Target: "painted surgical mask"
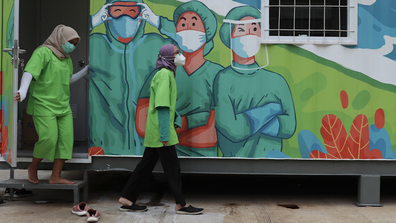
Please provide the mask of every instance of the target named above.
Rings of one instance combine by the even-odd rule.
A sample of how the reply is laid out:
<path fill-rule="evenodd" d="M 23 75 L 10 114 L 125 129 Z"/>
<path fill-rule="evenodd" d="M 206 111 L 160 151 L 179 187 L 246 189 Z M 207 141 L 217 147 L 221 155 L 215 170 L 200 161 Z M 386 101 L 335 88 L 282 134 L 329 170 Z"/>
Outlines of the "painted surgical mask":
<path fill-rule="evenodd" d="M 180 54 L 177 54 L 174 60 L 174 64 L 177 66 L 184 66 L 185 64 L 186 59 L 183 54 L 179 53 Z"/>
<path fill-rule="evenodd" d="M 189 52 L 193 52 L 197 50 L 203 46 L 206 42 L 206 33 L 194 30 L 185 30 L 176 33 L 177 37 L 177 40 L 178 44 L 183 51 Z"/>
<path fill-rule="evenodd" d="M 253 56 L 257 54 L 260 49 L 261 44 L 260 41 L 260 37 L 255 35 L 248 35 L 244 36 L 238 37 L 231 39 L 231 49 L 239 56 L 243 58 L 248 58 Z"/>
<path fill-rule="evenodd" d="M 126 38 L 134 37 L 138 30 L 139 25 L 140 23 L 138 19 L 134 19 L 129 16 L 122 16 L 116 19 L 111 19 L 109 23 L 109 26 L 111 30 L 117 37 Z"/>

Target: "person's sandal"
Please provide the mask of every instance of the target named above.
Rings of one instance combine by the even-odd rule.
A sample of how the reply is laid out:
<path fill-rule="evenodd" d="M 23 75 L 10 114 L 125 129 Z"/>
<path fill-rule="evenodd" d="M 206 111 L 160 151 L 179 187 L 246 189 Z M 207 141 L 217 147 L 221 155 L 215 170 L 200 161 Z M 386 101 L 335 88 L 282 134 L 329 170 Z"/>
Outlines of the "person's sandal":
<path fill-rule="evenodd" d="M 86 215 L 87 211 L 90 209 L 87 204 L 88 203 L 83 202 L 80 202 L 80 203 L 74 206 L 73 207 L 71 211 L 72 213 L 77 215 L 80 216 Z"/>
<path fill-rule="evenodd" d="M 202 208 L 196 208 L 190 205 L 187 207 L 183 207 L 177 210 L 176 213 L 179 214 L 195 215 L 200 214 L 204 212 L 204 209 Z"/>
<path fill-rule="evenodd" d="M 147 211 L 147 206 L 141 206 L 134 203 L 130 206 L 124 206 L 126 205 L 121 206 L 119 210 L 122 211 L 131 211 L 140 212 Z"/>

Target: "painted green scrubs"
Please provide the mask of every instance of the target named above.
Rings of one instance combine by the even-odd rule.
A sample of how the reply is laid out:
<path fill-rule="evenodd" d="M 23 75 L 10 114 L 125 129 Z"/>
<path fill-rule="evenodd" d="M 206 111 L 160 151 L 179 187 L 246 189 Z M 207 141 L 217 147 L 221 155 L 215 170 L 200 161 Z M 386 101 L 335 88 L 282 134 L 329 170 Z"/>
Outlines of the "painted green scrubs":
<path fill-rule="evenodd" d="M 202 126 L 206 126 L 210 112 L 213 108 L 212 103 L 213 96 L 212 91 L 214 78 L 219 71 L 223 69 L 221 65 L 207 60 L 202 66 L 189 75 L 182 66 L 177 67 L 176 72 L 176 79 L 178 94 L 176 109 L 181 116 L 186 116 L 188 121 L 188 130 L 190 130 Z M 212 157 L 218 157 L 217 146 L 205 148 L 198 148 L 176 145 L 177 152 L 179 156 L 203 157 L 203 156 Z M 159 31 L 163 34 L 168 36 L 176 41 L 176 29 L 174 21 L 171 21 L 166 18 L 161 16 L 160 19 L 160 24 Z M 212 40 L 210 41 L 211 45 L 207 47 L 205 45 L 205 55 L 209 53 L 213 46 Z M 202 4 L 200 3 L 188 2 L 191 4 Z M 216 24 L 205 24 L 210 25 L 216 27 Z M 147 94 L 143 96 L 143 93 L 142 96 L 148 98 Z"/>
<path fill-rule="evenodd" d="M 70 96 L 70 79 L 73 73 L 73 67 L 71 59 L 67 58 L 63 60 L 58 59 L 48 47 L 41 47 L 35 50 L 24 71 L 31 73 L 33 78 L 29 88 L 30 95 L 28 100 L 27 113 L 33 116 L 33 120 L 39 136 L 39 140 L 35 145 L 33 156 L 37 158 L 45 158 L 53 161 L 53 159 L 71 159 L 72 155 L 73 141 L 73 124 L 71 108 L 69 104 Z"/>
<path fill-rule="evenodd" d="M 135 124 L 136 106 L 139 93 L 149 74 L 156 69 L 156 61 L 158 54 L 158 49 L 164 45 L 173 43 L 172 39 L 166 39 L 159 35 L 154 33 L 144 34 L 145 21 L 141 20 L 137 33 L 129 43 L 122 43 L 114 35 L 107 22 L 103 23 L 106 27 L 106 34 L 95 33 L 90 36 L 90 70 L 89 103 L 90 108 L 89 115 L 89 124 L 90 128 L 89 141 L 89 147 L 97 146 L 101 147 L 106 155 L 142 155 L 144 151 L 143 142 L 143 138 L 139 137 L 136 131 Z"/>
<path fill-rule="evenodd" d="M 186 116 L 188 121 L 188 129 L 190 130 L 207 124 L 208 118 L 213 104 L 213 100 L 212 93 L 214 77 L 222 68 L 222 66 L 207 60 L 202 66 L 190 75 L 189 76 L 183 66 L 178 66 L 176 69 L 177 96 L 176 110 L 180 116 Z M 176 145 L 178 156 L 190 156 L 194 157 L 211 156 L 217 157 L 217 146 L 206 148 L 196 148 Z M 151 80 L 155 74 L 154 71 L 147 80 L 143 88 L 139 98 L 150 98 L 150 86 Z"/>
<path fill-rule="evenodd" d="M 169 139 L 168 146 L 174 145 L 178 143 L 178 138 L 174 127 L 175 113 L 177 94 L 177 89 L 173 71 L 163 68 L 156 73 L 152 80 L 150 90 L 150 99 L 147 120 L 145 135 L 144 146 L 149 147 L 162 147 L 163 145 L 160 141 L 160 135 L 158 115 L 157 107 L 169 107 L 170 116 L 169 119 Z"/>
<path fill-rule="evenodd" d="M 176 79 L 178 94 L 176 109 L 181 116 L 186 116 L 188 121 L 188 130 L 207 125 L 210 112 L 213 108 L 213 93 L 212 95 L 214 77 L 224 67 L 210 61 L 206 61 L 201 67 L 189 75 L 187 73 L 184 67 L 177 67 L 176 74 Z M 178 155 L 195 157 L 202 156 L 217 157 L 217 146 L 206 148 L 198 148 L 176 145 Z"/>
<path fill-rule="evenodd" d="M 234 66 L 246 69 L 254 69 L 252 70 L 243 70 L 235 69 L 230 66 L 219 72 L 215 79 L 214 84 L 215 120 L 219 147 L 225 157 L 242 157 L 255 158 L 266 157 L 267 152 L 271 150 L 282 151 L 282 140 L 290 137 L 294 134 L 296 126 L 296 121 L 294 105 L 290 89 L 285 79 L 279 74 L 260 68 L 257 63 L 250 65 L 242 65 L 234 62 Z M 252 117 L 248 117 L 246 111 L 261 107 L 271 104 L 280 105 L 282 109 L 281 114 L 275 116 L 279 122 L 278 131 L 276 135 L 263 133 L 265 129 L 255 132 L 252 131 Z"/>

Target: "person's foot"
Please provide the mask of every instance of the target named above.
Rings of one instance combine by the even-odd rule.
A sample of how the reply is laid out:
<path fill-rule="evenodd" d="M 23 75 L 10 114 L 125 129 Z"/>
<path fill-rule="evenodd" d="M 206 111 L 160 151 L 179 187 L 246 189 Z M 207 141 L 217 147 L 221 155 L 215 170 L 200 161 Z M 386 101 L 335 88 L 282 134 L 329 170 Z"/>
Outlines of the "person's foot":
<path fill-rule="evenodd" d="M 123 197 L 122 197 L 120 198 L 119 199 L 119 203 L 123 205 L 124 206 L 130 206 L 134 203 L 129 200 Z"/>
<path fill-rule="evenodd" d="M 39 183 L 38 178 L 37 172 L 37 168 L 34 168 L 30 165 L 29 164 L 28 171 L 28 180 L 31 182 L 35 184 Z"/>
<path fill-rule="evenodd" d="M 190 205 L 188 207 L 187 205 L 181 208 L 176 211 L 176 214 L 180 214 L 195 215 L 200 214 L 204 212 L 204 209 L 202 208 L 196 208 Z"/>
<path fill-rule="evenodd" d="M 67 180 L 68 179 L 60 178 L 61 177 L 57 178 L 51 177 L 49 181 L 50 184 L 75 184 L 75 182 Z"/>
<path fill-rule="evenodd" d="M 138 205 L 134 203 L 132 205 L 128 206 L 125 205 L 121 206 L 119 210 L 122 211 L 127 211 L 140 212 L 147 211 L 147 206 L 144 206 Z"/>

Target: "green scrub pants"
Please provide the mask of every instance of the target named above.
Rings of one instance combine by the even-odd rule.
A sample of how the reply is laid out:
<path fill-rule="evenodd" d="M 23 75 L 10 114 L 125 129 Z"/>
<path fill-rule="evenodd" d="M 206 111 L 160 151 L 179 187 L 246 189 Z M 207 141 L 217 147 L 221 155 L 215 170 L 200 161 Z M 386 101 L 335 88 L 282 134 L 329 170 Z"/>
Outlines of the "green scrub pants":
<path fill-rule="evenodd" d="M 73 118 L 71 113 L 64 116 L 37 116 L 33 115 L 33 120 L 36 130 L 38 134 L 39 138 L 38 142 L 34 145 L 33 157 L 41 159 L 47 159 L 51 161 L 55 159 L 72 159 L 72 153 L 74 140 L 73 131 Z"/>

